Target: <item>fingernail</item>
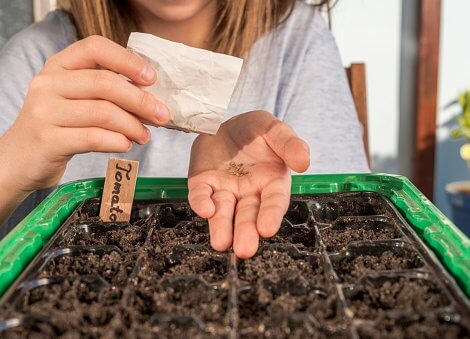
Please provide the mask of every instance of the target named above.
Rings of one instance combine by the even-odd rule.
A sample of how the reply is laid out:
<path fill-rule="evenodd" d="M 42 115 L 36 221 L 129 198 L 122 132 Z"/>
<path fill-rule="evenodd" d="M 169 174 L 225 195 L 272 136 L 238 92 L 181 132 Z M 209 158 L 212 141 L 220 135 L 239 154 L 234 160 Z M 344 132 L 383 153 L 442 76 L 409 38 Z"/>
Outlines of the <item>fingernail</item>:
<path fill-rule="evenodd" d="M 155 70 L 150 66 L 149 65 L 145 65 L 144 69 L 142 71 L 141 75 L 142 79 L 146 81 L 147 82 L 153 82 L 154 79 L 156 74 L 155 75 Z"/>
<path fill-rule="evenodd" d="M 162 104 L 157 103 L 155 111 L 155 116 L 158 124 L 159 123 L 164 123 L 168 122 L 169 118 L 169 113 L 167 108 Z"/>
<path fill-rule="evenodd" d="M 143 143 L 147 143 L 150 139 L 151 138 L 151 134 L 148 128 L 143 128 L 145 129 L 143 133 L 142 139 Z"/>

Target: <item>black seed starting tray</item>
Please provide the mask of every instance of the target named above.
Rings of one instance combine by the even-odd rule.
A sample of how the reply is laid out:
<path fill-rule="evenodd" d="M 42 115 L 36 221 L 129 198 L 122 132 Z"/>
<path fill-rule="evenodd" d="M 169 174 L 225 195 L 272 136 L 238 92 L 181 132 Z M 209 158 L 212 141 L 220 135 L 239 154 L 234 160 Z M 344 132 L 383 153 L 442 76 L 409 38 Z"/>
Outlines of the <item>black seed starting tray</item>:
<path fill-rule="evenodd" d="M 135 202 L 130 223 L 101 223 L 98 218 L 99 200 L 93 199 L 84 202 L 66 222 L 0 301 L 0 337 L 10 338 L 73 337 L 189 337 L 344 338 L 462 338 L 470 336 L 470 309 L 468 300 L 430 252 L 389 202 L 376 193 L 363 192 L 294 196 L 277 236 L 262 240 L 256 257 L 245 260 L 238 259 L 231 253 L 218 253 L 210 248 L 207 221 L 196 216 L 185 201 L 163 201 Z"/>

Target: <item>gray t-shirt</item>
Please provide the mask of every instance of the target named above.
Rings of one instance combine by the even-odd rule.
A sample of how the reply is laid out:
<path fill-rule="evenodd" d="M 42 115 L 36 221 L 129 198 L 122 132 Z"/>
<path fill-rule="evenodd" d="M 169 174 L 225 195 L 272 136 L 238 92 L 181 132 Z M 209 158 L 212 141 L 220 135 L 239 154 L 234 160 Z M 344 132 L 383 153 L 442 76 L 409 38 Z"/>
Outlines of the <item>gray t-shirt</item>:
<path fill-rule="evenodd" d="M 314 7 L 298 1 L 292 14 L 286 22 L 254 45 L 245 63 L 243 73 L 230 103 L 226 119 L 243 112 L 262 109 L 270 112 L 291 126 L 311 146 L 311 165 L 306 173 L 345 173 L 369 171 L 362 141 L 362 130 L 356 114 L 346 77 L 334 39 L 321 16 Z M 68 15 L 61 11 L 53 11 L 42 21 L 27 28 L 12 38 L 0 52 L 0 132 L 1 136 L 13 124 L 22 107 L 30 81 L 42 68 L 46 59 L 76 41 L 76 31 Z M 61 182 L 103 176 L 110 156 L 140 160 L 139 176 L 172 177 L 186 177 L 191 145 L 196 135 L 160 128 L 151 127 L 152 139 L 146 146 L 135 145 L 127 155 L 90 153 L 75 156 L 70 162 Z M 38 201 L 39 197 L 35 193 L 9 223 L 14 224 Z"/>

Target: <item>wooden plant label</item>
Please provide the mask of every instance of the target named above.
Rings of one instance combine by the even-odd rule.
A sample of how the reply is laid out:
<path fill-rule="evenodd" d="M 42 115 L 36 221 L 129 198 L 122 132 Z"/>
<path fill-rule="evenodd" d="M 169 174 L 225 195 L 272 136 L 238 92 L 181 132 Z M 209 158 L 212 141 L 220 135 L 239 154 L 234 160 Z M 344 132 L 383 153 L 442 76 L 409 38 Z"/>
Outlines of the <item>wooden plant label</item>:
<path fill-rule="evenodd" d="M 133 201 L 139 163 L 138 161 L 127 160 L 114 158 L 109 158 L 104 186 L 100 212 L 100 218 L 106 222 L 129 222 Z"/>

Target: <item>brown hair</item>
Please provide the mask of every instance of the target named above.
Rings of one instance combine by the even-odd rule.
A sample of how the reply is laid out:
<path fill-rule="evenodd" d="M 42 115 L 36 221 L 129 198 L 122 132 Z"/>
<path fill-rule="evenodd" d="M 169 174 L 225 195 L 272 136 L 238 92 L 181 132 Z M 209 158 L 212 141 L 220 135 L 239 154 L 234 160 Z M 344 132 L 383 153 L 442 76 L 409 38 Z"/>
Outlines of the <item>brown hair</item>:
<path fill-rule="evenodd" d="M 218 19 L 213 32 L 212 47 L 214 51 L 241 57 L 245 56 L 257 39 L 266 33 L 275 28 L 288 18 L 294 8 L 296 0 L 218 0 Z M 59 6 L 69 12 L 76 26 L 79 39 L 95 34 L 104 36 L 124 46 L 131 31 L 138 30 L 138 23 L 128 1 L 118 0 L 59 0 Z M 322 0 L 317 2 L 317 6 L 327 5 L 329 0 Z"/>

